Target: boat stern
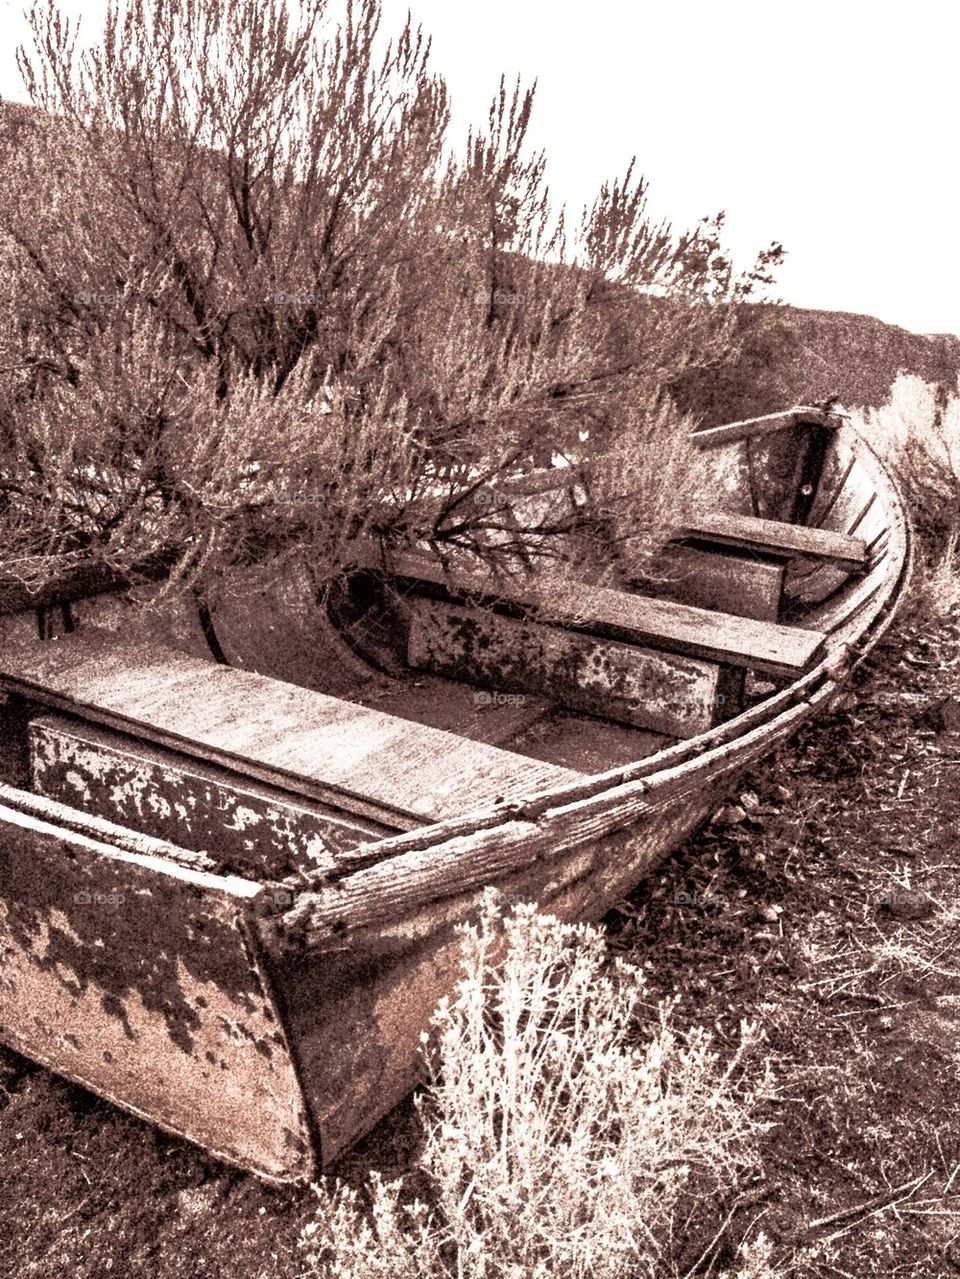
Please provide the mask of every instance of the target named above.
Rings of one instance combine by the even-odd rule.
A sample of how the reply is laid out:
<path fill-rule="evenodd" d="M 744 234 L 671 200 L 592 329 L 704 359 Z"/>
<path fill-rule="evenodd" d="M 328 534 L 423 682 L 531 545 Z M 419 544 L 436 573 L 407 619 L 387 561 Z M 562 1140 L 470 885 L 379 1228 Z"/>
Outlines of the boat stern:
<path fill-rule="evenodd" d="M 245 919 L 261 885 L 238 877 L 219 876 L 109 844 L 109 824 L 84 832 L 59 824 L 55 804 L 45 816 L 41 800 L 25 811 L 4 794 L 0 810 L 0 1040 L 21 1053 L 169 1131 L 198 1143 L 216 1156 L 276 1182 L 305 1181 L 314 1173 L 317 1154 L 297 1072 L 277 1005 Z"/>

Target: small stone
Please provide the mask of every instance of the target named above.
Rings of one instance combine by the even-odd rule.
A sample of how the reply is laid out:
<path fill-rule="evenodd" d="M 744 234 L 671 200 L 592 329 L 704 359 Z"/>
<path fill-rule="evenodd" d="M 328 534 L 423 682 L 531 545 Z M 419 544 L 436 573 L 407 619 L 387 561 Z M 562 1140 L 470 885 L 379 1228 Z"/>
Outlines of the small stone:
<path fill-rule="evenodd" d="M 776 923 L 783 912 L 782 906 L 765 903 L 760 906 L 758 912 L 761 918 L 767 922 Z"/>
<path fill-rule="evenodd" d="M 950 696 L 931 703 L 916 716 L 915 723 L 927 726 L 938 733 L 960 733 L 960 699 Z"/>
<path fill-rule="evenodd" d="M 747 815 L 744 809 L 740 805 L 725 805 L 715 816 L 715 821 L 721 825 L 736 825 L 745 821 Z"/>
<path fill-rule="evenodd" d="M 960 732 L 960 699 L 953 697 L 945 698 L 938 708 L 938 717 L 942 731 L 953 733 Z"/>
<path fill-rule="evenodd" d="M 760 801 L 755 792 L 750 791 L 746 791 L 739 796 L 741 806 L 748 814 L 760 807 Z"/>

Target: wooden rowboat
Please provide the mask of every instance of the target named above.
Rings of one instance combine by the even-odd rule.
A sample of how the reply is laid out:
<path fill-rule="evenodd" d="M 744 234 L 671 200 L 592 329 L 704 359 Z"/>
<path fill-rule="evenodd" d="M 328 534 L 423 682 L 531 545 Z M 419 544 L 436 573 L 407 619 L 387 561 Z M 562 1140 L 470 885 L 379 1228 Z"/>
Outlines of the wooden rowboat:
<path fill-rule="evenodd" d="M 842 681 L 888 626 L 908 579 L 910 534 L 900 495 L 870 448 L 842 416 L 805 408 L 699 433 L 703 497 L 663 556 L 668 579 L 622 591 L 539 578 L 502 580 L 461 559 L 451 566 L 408 552 L 351 579 L 330 612 L 357 656 L 406 663 L 415 677 L 367 680 L 326 692 L 208 661 L 141 636 L 98 629 L 111 596 L 85 601 L 79 627 L 41 643 L 30 598 L 5 598 L 0 630 L 0 684 L 5 692 L 0 756 L 0 1039 L 15 1049 L 225 1159 L 275 1181 L 307 1180 L 374 1125 L 417 1081 L 419 1035 L 458 972 L 455 924 L 474 913 L 488 884 L 568 918 L 598 918 L 716 808 L 739 774 L 833 700 Z"/>

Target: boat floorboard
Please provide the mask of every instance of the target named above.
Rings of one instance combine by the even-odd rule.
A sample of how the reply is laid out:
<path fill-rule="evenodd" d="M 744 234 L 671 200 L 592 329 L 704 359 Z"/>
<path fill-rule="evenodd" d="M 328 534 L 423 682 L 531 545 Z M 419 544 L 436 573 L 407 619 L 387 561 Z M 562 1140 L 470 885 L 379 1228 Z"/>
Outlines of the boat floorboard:
<path fill-rule="evenodd" d="M 641 760 L 674 744 L 677 738 L 562 710 L 548 698 L 527 693 L 504 696 L 500 689 L 491 689 L 453 678 L 419 671 L 396 677 L 345 662 L 342 645 L 324 627 L 310 626 L 309 612 L 303 618 L 310 639 L 284 650 L 272 629 L 266 637 L 255 632 L 259 616 L 269 616 L 269 609 L 218 616 L 218 633 L 227 635 L 231 660 L 238 647 L 276 662 L 285 654 L 288 664 L 269 671 L 274 677 L 297 683 L 415 722 L 577 771 L 595 772 Z"/>
<path fill-rule="evenodd" d="M 554 708 L 551 712 L 531 724 L 512 744 L 513 750 L 589 774 L 605 772 L 612 768 L 624 767 L 674 745 L 676 738 Z"/>

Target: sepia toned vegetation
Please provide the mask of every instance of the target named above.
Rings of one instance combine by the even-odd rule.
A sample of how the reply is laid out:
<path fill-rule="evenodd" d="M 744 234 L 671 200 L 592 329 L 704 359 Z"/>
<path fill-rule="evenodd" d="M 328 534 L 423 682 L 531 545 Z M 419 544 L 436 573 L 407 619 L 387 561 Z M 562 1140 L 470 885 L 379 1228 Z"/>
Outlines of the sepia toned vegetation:
<path fill-rule="evenodd" d="M 34 46 L 19 57 L 35 110 L 6 110 L 0 135 L 7 180 L 0 206 L 4 291 L 0 337 L 0 522 L 5 544 L 3 577 L 38 585 L 77 561 L 127 573 L 160 548 L 169 582 L 216 596 L 237 566 L 304 569 L 321 591 L 365 541 L 420 541 L 436 547 L 467 546 L 509 566 L 524 530 L 474 498 L 487 485 L 590 452 L 592 483 L 585 509 L 535 517 L 536 530 L 588 535 L 539 543 L 533 554 L 589 552 L 603 562 L 624 546 L 635 564 L 661 540 L 682 490 L 689 405 L 672 394 L 682 377 L 735 356 L 738 306 L 769 280 L 782 251 L 775 245 L 741 274 L 722 251 L 720 218 L 681 233 L 650 218 L 645 182 L 630 165 L 577 219 L 550 200 L 545 159 L 527 144 L 533 91 L 501 84 L 486 122 L 457 147 L 449 137 L 447 88 L 429 64 L 429 41 L 411 22 L 388 38 L 376 0 L 350 0 L 345 9 L 314 0 L 292 13 L 281 0 L 114 5 L 101 37 L 86 51 L 55 3 L 42 0 L 31 12 Z"/>
<path fill-rule="evenodd" d="M 410 24 L 388 41 L 374 0 L 337 10 L 317 0 L 290 14 L 279 0 L 145 4 L 111 10 L 103 40 L 86 61 L 54 5 L 34 8 L 37 47 L 22 60 L 36 110 L 3 114 L 0 139 L 8 181 L 0 198 L 0 579 L 41 586 L 73 566 L 136 575 L 159 549 L 167 589 L 192 591 L 201 609 L 254 571 L 308 578 L 321 593 L 364 544 L 415 542 L 441 553 L 467 546 L 509 571 L 520 543 L 545 556 L 544 531 L 581 572 L 643 563 L 684 499 L 689 426 L 776 408 L 798 340 L 783 311 L 744 306 L 771 277 L 777 247 L 740 275 L 723 252 L 720 219 L 681 233 L 650 220 L 645 183 L 632 168 L 577 219 L 550 203 L 545 159 L 528 148 L 533 93 L 501 84 L 486 124 L 457 149 L 449 138 L 447 88 L 430 67 L 428 40 Z M 948 1109 L 960 1058 L 954 965 L 956 868 L 940 856 L 954 812 L 941 733 L 921 720 L 925 704 L 956 685 L 956 633 L 941 667 L 921 636 L 960 607 L 960 399 L 954 390 L 902 375 L 884 408 L 863 410 L 868 431 L 899 463 L 921 545 L 922 620 L 889 643 L 837 719 L 812 727 L 779 767 L 758 769 L 742 828 L 715 822 L 598 931 L 564 926 L 524 907 L 501 919 L 494 905 L 464 937 L 464 981 L 437 1014 L 408 1166 L 320 1187 L 315 1195 L 268 1191 L 3 1051 L 0 1055 L 0 1181 L 17 1237 L 0 1245 L 20 1273 L 364 1276 L 723 1276 L 739 1279 L 882 1272 L 938 1276 L 956 1269 L 957 1127 Z M 558 462 L 575 469 L 590 454 L 586 505 L 574 513 L 516 503 L 511 523 L 489 493 Z M 937 898 L 933 922 L 896 919 L 890 894 L 923 882 Z M 671 906 L 673 884 L 693 882 L 722 909 Z M 882 842 L 861 817 L 880 796 L 890 817 Z M 883 683 L 894 664 L 915 683 Z"/>
<path fill-rule="evenodd" d="M 403 1201 L 401 1183 L 373 1182 L 370 1214 L 355 1191 L 344 1187 L 318 1189 L 318 1211 L 301 1236 L 310 1275 L 359 1279 L 373 1275 L 421 1277 L 567 1276 L 575 1278 L 670 1275 L 679 1240 L 702 1237 L 704 1261 L 716 1248 L 709 1229 L 718 1202 L 752 1163 L 758 1138 L 768 1126 L 760 1112 L 772 1095 L 769 1068 L 763 1065 L 756 1026 L 743 1025 L 737 1050 L 722 1064 L 703 1030 L 680 1036 L 671 1024 L 671 1005 L 661 1001 L 647 1034 L 637 1043 L 634 1025 L 646 989 L 641 968 L 609 960 L 602 932 L 587 926 L 564 925 L 529 906 L 517 906 L 503 919 L 491 892 L 479 925 L 463 929 L 463 976 L 453 997 L 442 1002 L 435 1017 L 431 1085 L 420 1103 L 426 1133 L 419 1163 L 434 1202 Z M 761 1237 L 742 1252 L 743 1275 L 765 1275 Z"/>

